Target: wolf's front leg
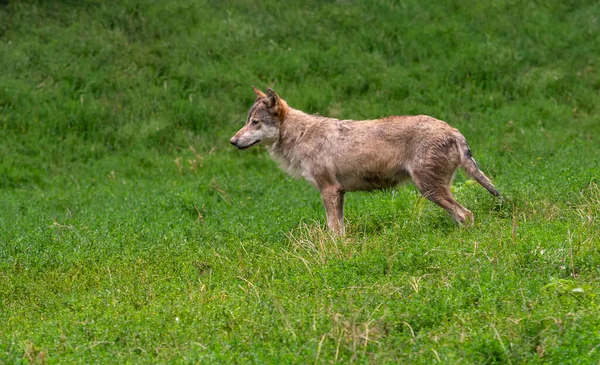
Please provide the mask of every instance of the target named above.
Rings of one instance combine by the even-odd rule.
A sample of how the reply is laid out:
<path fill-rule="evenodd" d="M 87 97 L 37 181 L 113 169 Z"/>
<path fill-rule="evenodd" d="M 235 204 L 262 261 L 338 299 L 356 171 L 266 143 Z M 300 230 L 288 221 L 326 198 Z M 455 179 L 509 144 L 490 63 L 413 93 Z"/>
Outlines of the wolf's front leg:
<path fill-rule="evenodd" d="M 321 188 L 321 193 L 326 212 L 328 229 L 335 235 L 340 236 L 345 235 L 344 222 L 344 214 L 343 210 L 344 200 L 344 192 L 340 187 L 333 185 L 329 185 Z"/>

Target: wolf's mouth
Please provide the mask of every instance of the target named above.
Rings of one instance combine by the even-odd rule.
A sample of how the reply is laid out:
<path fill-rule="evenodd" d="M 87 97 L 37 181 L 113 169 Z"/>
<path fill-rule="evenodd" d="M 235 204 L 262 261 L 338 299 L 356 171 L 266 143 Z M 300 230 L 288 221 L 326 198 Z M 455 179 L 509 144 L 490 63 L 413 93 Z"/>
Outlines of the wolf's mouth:
<path fill-rule="evenodd" d="M 241 150 L 246 149 L 253 146 L 254 145 L 255 145 L 261 141 L 259 140 L 256 141 L 246 146 L 236 146 Z"/>

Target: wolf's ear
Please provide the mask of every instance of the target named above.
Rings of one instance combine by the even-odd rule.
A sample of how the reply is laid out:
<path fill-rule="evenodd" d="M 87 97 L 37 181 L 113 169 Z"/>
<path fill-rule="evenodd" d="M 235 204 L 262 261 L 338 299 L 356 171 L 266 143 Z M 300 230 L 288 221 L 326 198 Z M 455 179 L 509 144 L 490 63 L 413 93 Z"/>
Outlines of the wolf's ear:
<path fill-rule="evenodd" d="M 288 109 L 287 103 L 282 99 L 270 88 L 268 88 L 266 93 L 267 97 L 264 101 L 265 105 L 269 108 L 271 114 L 278 117 L 283 121 L 287 115 Z"/>
<path fill-rule="evenodd" d="M 265 101 L 266 105 L 270 108 L 272 108 L 276 106 L 281 104 L 281 99 L 271 88 L 267 88 L 267 98 Z"/>
<path fill-rule="evenodd" d="M 258 89 L 253 85 L 252 86 L 252 87 L 257 97 L 258 98 L 262 99 L 266 98 L 266 94 L 260 90 Z"/>

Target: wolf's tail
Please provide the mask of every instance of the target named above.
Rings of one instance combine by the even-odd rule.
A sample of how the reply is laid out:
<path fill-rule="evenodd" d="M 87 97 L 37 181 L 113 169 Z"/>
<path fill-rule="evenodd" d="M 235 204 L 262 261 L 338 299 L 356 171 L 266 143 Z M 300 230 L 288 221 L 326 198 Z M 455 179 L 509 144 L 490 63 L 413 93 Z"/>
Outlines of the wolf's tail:
<path fill-rule="evenodd" d="M 460 165 L 464 170 L 468 176 L 472 178 L 480 184 L 493 195 L 499 198 L 501 195 L 496 189 L 490 180 L 479 168 L 476 162 L 473 157 L 470 149 L 467 143 L 465 138 L 461 135 L 462 138 L 459 139 L 459 148 L 461 152 L 461 161 Z"/>

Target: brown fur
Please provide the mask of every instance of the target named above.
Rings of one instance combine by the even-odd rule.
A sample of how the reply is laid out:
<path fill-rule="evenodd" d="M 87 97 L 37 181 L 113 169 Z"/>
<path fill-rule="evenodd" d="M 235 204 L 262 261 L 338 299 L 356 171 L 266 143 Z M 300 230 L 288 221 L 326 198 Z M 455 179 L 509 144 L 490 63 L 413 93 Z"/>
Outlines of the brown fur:
<path fill-rule="evenodd" d="M 411 178 L 423 196 L 445 209 L 458 223 L 472 224 L 473 214 L 455 201 L 450 191 L 450 185 L 456 170 L 459 166 L 493 195 L 499 196 L 491 182 L 479 169 L 472 157 L 465 138 L 459 131 L 444 122 L 428 116 L 395 116 L 365 121 L 341 120 L 308 114 L 292 108 L 272 90 L 268 89 L 266 94 L 254 88 L 257 98 L 249 113 L 246 125 L 232 137 L 230 142 L 238 148 L 243 149 L 261 142 L 270 146 L 270 155 L 280 162 L 282 168 L 293 176 L 305 178 L 320 191 L 326 211 L 328 227 L 334 234 L 344 235 L 343 207 L 345 191 L 367 191 L 392 187 Z"/>

